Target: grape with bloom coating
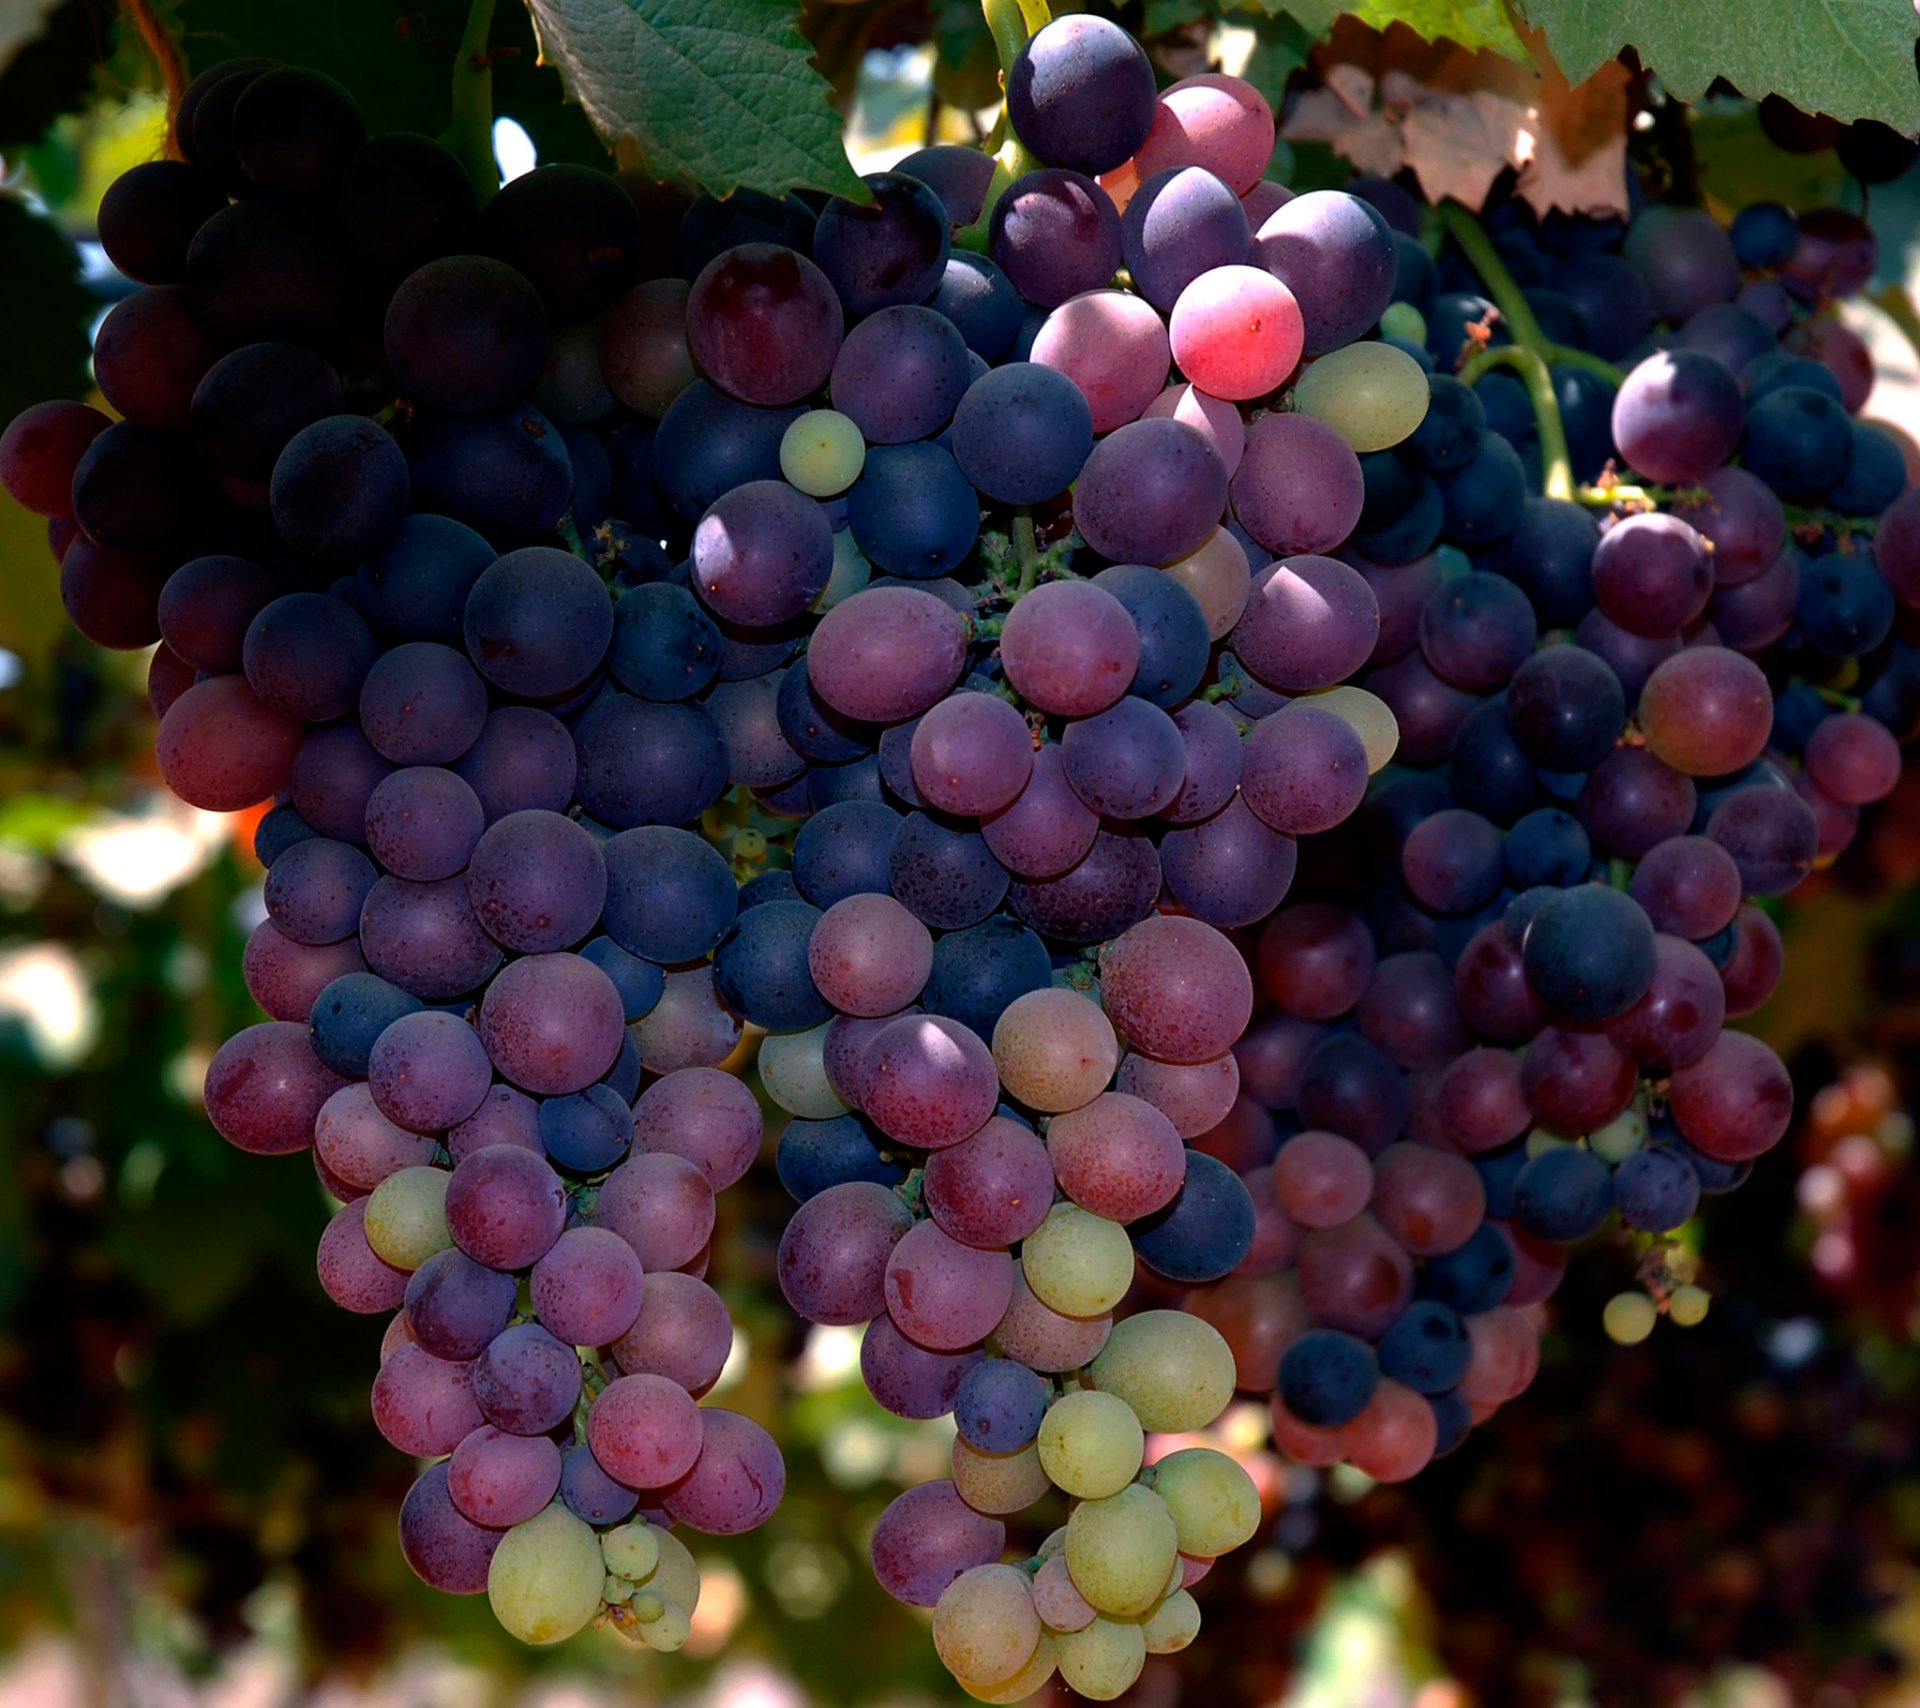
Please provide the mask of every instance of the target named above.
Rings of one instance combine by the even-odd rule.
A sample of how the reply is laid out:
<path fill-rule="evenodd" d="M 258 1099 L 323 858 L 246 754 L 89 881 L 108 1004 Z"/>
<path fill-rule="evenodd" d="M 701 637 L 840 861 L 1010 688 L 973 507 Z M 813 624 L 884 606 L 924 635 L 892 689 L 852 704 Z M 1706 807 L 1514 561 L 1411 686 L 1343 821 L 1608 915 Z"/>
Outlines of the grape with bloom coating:
<path fill-rule="evenodd" d="M 1145 1444 L 1140 1420 L 1123 1398 L 1094 1390 L 1078 1390 L 1059 1397 L 1047 1411 L 1036 1443 L 1041 1463 L 1053 1484 L 1075 1498 L 1099 1499 L 1116 1494 L 1129 1484 L 1139 1471 Z"/>
<path fill-rule="evenodd" d="M 1004 1682 L 1023 1668 L 1040 1642 L 1041 1630 L 1027 1577 L 1017 1567 L 1002 1565 L 982 1565 L 965 1572 L 946 1589 L 934 1607 L 933 1636 L 941 1660 L 955 1676 L 987 1687 Z"/>
<path fill-rule="evenodd" d="M 1025 1281 L 1040 1302 L 1060 1314 L 1083 1319 L 1104 1316 L 1124 1297 L 1133 1279 L 1134 1252 L 1124 1227 L 1069 1204 L 1058 1204 L 1022 1246 L 1022 1265 Z"/>
<path fill-rule="evenodd" d="M 1150 1481 L 1174 1519 L 1180 1552 L 1212 1559 L 1244 1544 L 1257 1532 L 1261 1519 L 1261 1499 L 1250 1475 L 1236 1460 L 1211 1448 L 1186 1448 L 1157 1461 L 1151 1469 Z"/>
<path fill-rule="evenodd" d="M 1112 1023 L 1096 1002 L 1076 991 L 1052 987 L 1019 996 L 1002 1014 L 994 1029 L 993 1055 L 999 1078 L 1008 1093 L 1033 1109 L 1056 1113 L 1078 1109 L 1094 1100 L 1111 1080 L 1121 1054 Z"/>
<path fill-rule="evenodd" d="M 1074 1509 L 1067 1526 L 1066 1556 L 1075 1587 L 1097 1608 L 1108 1614 L 1133 1615 L 1145 1612 L 1161 1594 L 1177 1561 L 1177 1528 L 1166 1503 L 1151 1490 L 1136 1483 L 1105 1499 L 1084 1501 Z"/>
<path fill-rule="evenodd" d="M 1235 1384 L 1234 1359 L 1227 1342 L 1212 1325 L 1183 1311 L 1152 1310 L 1129 1317 L 1118 1323 L 1088 1370 L 1096 1388 L 1124 1400 L 1145 1428 L 1162 1433 L 1184 1433 L 1204 1428 L 1216 1420 L 1231 1400 Z"/>
<path fill-rule="evenodd" d="M 598 1612 L 605 1573 L 600 1544 L 593 1529 L 558 1503 L 509 1530 L 494 1552 L 486 1577 L 489 1599 L 496 1617 L 511 1634 L 532 1645 L 558 1643 L 583 1628 Z"/>

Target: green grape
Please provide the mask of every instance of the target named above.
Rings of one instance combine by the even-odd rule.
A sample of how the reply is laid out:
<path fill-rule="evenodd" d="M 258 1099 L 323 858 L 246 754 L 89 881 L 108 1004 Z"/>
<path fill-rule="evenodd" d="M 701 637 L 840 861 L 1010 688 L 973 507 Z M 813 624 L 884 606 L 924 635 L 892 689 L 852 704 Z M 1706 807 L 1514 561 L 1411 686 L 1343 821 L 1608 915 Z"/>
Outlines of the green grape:
<path fill-rule="evenodd" d="M 962 1573 L 942 1593 L 934 1609 L 932 1630 L 936 1651 L 949 1672 L 969 1685 L 990 1687 L 1010 1681 L 1032 1658 L 1042 1633 L 1026 1574 L 1012 1565 L 982 1565 Z"/>
<path fill-rule="evenodd" d="M 668 1604 L 667 1599 L 658 1590 L 641 1587 L 634 1587 L 630 1598 L 629 1605 L 637 1623 L 647 1623 L 661 1618 Z"/>
<path fill-rule="evenodd" d="M 793 487 L 815 498 L 826 498 L 848 490 L 862 470 L 866 452 L 864 437 L 851 418 L 833 409 L 817 409 L 800 416 L 786 429 L 779 450 L 781 473 Z"/>
<path fill-rule="evenodd" d="M 1175 1653 L 1189 1646 L 1198 1633 L 1201 1622 L 1200 1610 L 1192 1595 L 1182 1588 L 1170 1594 L 1149 1613 L 1141 1625 L 1146 1651 L 1152 1654 Z"/>
<path fill-rule="evenodd" d="M 1074 1498 L 1097 1499 L 1115 1494 L 1131 1482 L 1142 1466 L 1144 1438 L 1141 1421 L 1124 1399 L 1096 1390 L 1076 1390 L 1059 1397 L 1044 1415 L 1037 1441 L 1038 1457 L 1052 1483 Z"/>
<path fill-rule="evenodd" d="M 436 1253 L 451 1246 L 444 1208 L 449 1175 L 448 1171 L 428 1166 L 402 1168 L 382 1181 L 367 1200 L 364 1229 L 368 1244 L 377 1256 L 397 1268 L 413 1271 Z"/>
<path fill-rule="evenodd" d="M 607 1532 L 600 1538 L 606 1569 L 636 1585 L 646 1580 L 659 1563 L 660 1551 L 657 1539 L 660 1531 L 643 1521 L 634 1521 Z"/>
<path fill-rule="evenodd" d="M 865 587 L 871 578 L 871 565 L 855 543 L 850 529 L 843 529 L 834 535 L 834 559 L 827 584 L 812 608 L 824 612 Z"/>
<path fill-rule="evenodd" d="M 636 1593 L 636 1587 L 631 1581 L 608 1572 L 604 1579 L 602 1589 L 602 1600 L 610 1604 L 623 1604 L 629 1602 Z"/>
<path fill-rule="evenodd" d="M 588 1625 L 599 1610 L 605 1574 L 598 1538 L 593 1529 L 558 1502 L 506 1532 L 494 1553 L 488 1571 L 488 1596 L 496 1617 L 508 1632 L 527 1644 L 545 1645 L 561 1641 Z"/>
<path fill-rule="evenodd" d="M 643 1619 L 638 1626 L 638 1633 L 650 1648 L 663 1652 L 675 1652 L 684 1647 L 691 1634 L 690 1615 L 672 1600 L 666 1600 L 658 1616 L 650 1620 Z"/>
<path fill-rule="evenodd" d="M 1048 1493 L 1051 1484 L 1036 1443 L 1012 1453 L 996 1455 L 979 1452 L 956 1435 L 951 1454 L 952 1479 L 961 1498 L 972 1510 L 993 1516 L 1004 1516 L 1023 1511 Z"/>
<path fill-rule="evenodd" d="M 1427 337 L 1426 319 L 1411 302 L 1393 302 L 1381 313 L 1380 330 L 1383 336 L 1401 338 L 1416 344 L 1425 345 Z"/>
<path fill-rule="evenodd" d="M 1588 1136 L 1588 1147 L 1610 1165 L 1616 1165 L 1644 1146 L 1648 1131 L 1645 1119 L 1638 1111 L 1630 1109 Z"/>
<path fill-rule="evenodd" d="M 1134 1262 L 1132 1243 L 1124 1227 L 1067 1202 L 1055 1205 L 1039 1228 L 1022 1245 L 1022 1262 L 1026 1282 L 1041 1303 L 1064 1315 L 1085 1318 L 1101 1316 L 1120 1302 L 1133 1282 Z"/>
<path fill-rule="evenodd" d="M 824 1071 L 822 1046 L 826 1029 L 824 1025 L 805 1032 L 769 1035 L 762 1039 L 758 1058 L 762 1084 L 771 1100 L 789 1113 L 807 1120 L 827 1120 L 846 1113 L 848 1108 L 835 1093 Z"/>
<path fill-rule="evenodd" d="M 1244 1544 L 1257 1532 L 1262 1515 L 1258 1491 L 1247 1471 L 1231 1457 L 1209 1448 L 1192 1448 L 1172 1453 L 1152 1467 L 1152 1487 L 1166 1504 L 1174 1519 L 1180 1552 L 1212 1559 Z"/>
<path fill-rule="evenodd" d="M 1419 426 L 1428 408 L 1429 390 L 1425 373 L 1411 356 L 1394 346 L 1377 342 L 1360 342 L 1332 351 L 1310 363 L 1293 390 L 1294 408 L 1333 427 L 1357 453 L 1380 451 L 1402 442 Z"/>
<path fill-rule="evenodd" d="M 1530 1158 L 1537 1157 L 1552 1149 L 1573 1144 L 1574 1140 L 1545 1128 L 1537 1126 L 1530 1130 L 1526 1138 L 1526 1155 Z"/>
<path fill-rule="evenodd" d="M 1056 1668 L 1056 1653 L 1052 1636 L 1043 1631 L 1033 1655 L 1022 1669 L 1001 1685 L 983 1686 L 963 1679 L 958 1681 L 963 1689 L 976 1700 L 992 1704 L 1012 1704 L 1024 1702 L 1044 1686 Z"/>
<path fill-rule="evenodd" d="M 1106 1344 L 1088 1370 L 1096 1387 L 1125 1401 L 1147 1430 L 1177 1434 L 1203 1428 L 1214 1421 L 1230 1402 L 1236 1386 L 1236 1367 L 1231 1349 L 1218 1330 L 1200 1318 L 1181 1311 L 1161 1310 L 1140 1313 L 1116 1324 Z"/>
<path fill-rule="evenodd" d="M 1620 1345 L 1634 1345 L 1646 1340 L 1652 1333 L 1657 1323 L 1658 1311 L 1653 1299 L 1644 1293 L 1635 1291 L 1616 1294 L 1608 1300 L 1603 1310 L 1603 1328 L 1609 1339 Z"/>
<path fill-rule="evenodd" d="M 670 1531 L 656 1529 L 653 1533 L 659 1553 L 659 1562 L 647 1582 L 647 1588 L 654 1590 L 691 1615 L 698 1607 L 701 1589 L 701 1579 L 698 1565 L 684 1543 Z"/>
<path fill-rule="evenodd" d="M 1075 1508 L 1069 1519 L 1066 1557 L 1074 1585 L 1087 1600 L 1103 1612 L 1128 1616 L 1145 1612 L 1160 1595 L 1177 1554 L 1177 1528 L 1167 1506 L 1157 1493 L 1136 1483 L 1105 1499 L 1085 1501 Z"/>
<path fill-rule="evenodd" d="M 1367 690 L 1350 685 L 1341 685 L 1305 697 L 1314 706 L 1334 713 L 1348 723 L 1360 737 L 1366 752 L 1369 774 L 1376 774 L 1391 762 L 1397 750 L 1399 735 L 1397 720 L 1385 702 Z"/>
<path fill-rule="evenodd" d="M 1098 1618 L 1079 1632 L 1057 1634 L 1054 1638 L 1058 1669 L 1063 1680 L 1081 1695 L 1100 1702 L 1118 1697 L 1137 1680 L 1143 1668 L 1147 1649 L 1142 1626 L 1125 1620 Z"/>

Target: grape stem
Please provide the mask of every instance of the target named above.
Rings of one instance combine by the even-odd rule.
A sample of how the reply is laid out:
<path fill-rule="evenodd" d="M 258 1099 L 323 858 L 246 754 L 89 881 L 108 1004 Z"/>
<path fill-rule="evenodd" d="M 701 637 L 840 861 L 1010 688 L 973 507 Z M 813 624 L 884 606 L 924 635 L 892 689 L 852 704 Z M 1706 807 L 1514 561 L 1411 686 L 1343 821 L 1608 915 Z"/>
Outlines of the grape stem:
<path fill-rule="evenodd" d="M 181 158 L 172 133 L 172 120 L 177 113 L 188 82 L 184 63 L 179 47 L 169 36 L 149 0 L 121 0 L 122 10 L 152 57 L 161 76 L 167 105 L 168 121 L 167 153 L 169 158 Z"/>
<path fill-rule="evenodd" d="M 1013 181 L 1041 165 L 1015 134 L 1004 106 L 986 143 L 996 164 L 977 220 L 954 233 L 955 246 L 977 251 L 986 250 L 991 216 L 999 198 Z M 1027 40 L 1050 21 L 1049 0 L 982 0 L 982 9 L 999 61 L 1003 90 L 1005 81 Z"/>
<path fill-rule="evenodd" d="M 1037 582 L 1041 558 L 1038 550 L 1035 526 L 1030 508 L 1022 507 L 1013 516 L 1012 537 L 1020 569 L 1019 579 L 1009 599 L 1016 600 L 1032 591 Z"/>
<path fill-rule="evenodd" d="M 1536 349 L 1518 342 L 1512 345 L 1485 348 L 1477 352 L 1459 369 L 1459 378 L 1470 386 L 1496 365 L 1514 369 L 1526 386 L 1536 417 L 1543 458 L 1545 496 L 1564 501 L 1574 500 L 1576 492 L 1564 428 L 1548 365 Z"/>
<path fill-rule="evenodd" d="M 490 58 L 487 44 L 496 0 L 470 0 L 468 15 L 454 61 L 450 120 L 442 139 L 464 166 L 482 203 L 490 199 L 499 187 L 499 172 L 493 148 L 493 111 Z"/>

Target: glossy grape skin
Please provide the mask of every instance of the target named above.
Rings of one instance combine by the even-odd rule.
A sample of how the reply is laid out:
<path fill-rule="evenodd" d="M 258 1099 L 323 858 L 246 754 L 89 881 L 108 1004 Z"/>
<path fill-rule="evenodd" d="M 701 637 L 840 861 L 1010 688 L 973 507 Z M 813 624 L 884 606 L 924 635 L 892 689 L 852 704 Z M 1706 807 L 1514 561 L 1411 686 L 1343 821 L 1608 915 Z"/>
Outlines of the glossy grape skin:
<path fill-rule="evenodd" d="M 1236 194 L 1244 195 L 1257 183 L 1273 152 L 1274 118 L 1267 100 L 1245 79 L 1214 73 L 1204 73 L 1183 79 L 1162 91 L 1152 130 L 1136 152 L 1134 165 L 1142 180 L 1172 166 L 1199 165 L 1218 175 Z"/>
<path fill-rule="evenodd" d="M 692 282 L 686 313 L 688 349 L 702 371 L 717 385 L 742 401 L 761 406 L 794 404 L 819 389 L 831 371 L 842 341 L 842 312 L 829 279 L 809 258 L 774 243 L 742 245 L 713 258 Z"/>
<path fill-rule="evenodd" d="M 1247 608 L 1231 635 L 1234 652 L 1264 684 L 1286 691 L 1321 688 L 1345 680 L 1361 667 L 1373 649 L 1379 628 L 1378 606 L 1368 585 L 1356 571 L 1331 558 L 1302 554 L 1267 567 L 1255 578 Z"/>
<path fill-rule="evenodd" d="M 1634 368 L 1616 396 L 1612 416 L 1612 434 L 1626 462 L 1653 481 L 1686 486 L 1703 479 L 1726 461 L 1739 441 L 1745 414 L 1735 377 L 1717 358 L 1699 351 L 1680 350 L 1651 356 Z"/>
<path fill-rule="evenodd" d="M 861 317 L 892 304 L 924 302 L 938 286 L 950 251 L 949 229 L 944 207 L 932 189 L 901 172 L 870 174 L 864 180 L 874 201 L 864 206 L 836 197 L 826 205 L 814 230 L 813 259 L 831 282 L 850 316 Z"/>
<path fill-rule="evenodd" d="M 1107 283 L 1122 263 L 1121 223 L 1113 204 L 1099 186 L 1079 172 L 1043 167 L 1011 182 L 995 204 L 989 227 L 990 254 L 1025 300 L 1052 308 Z"/>
<path fill-rule="evenodd" d="M 1305 321 L 1305 349 L 1312 356 L 1346 345 L 1373 324 L 1391 299 L 1397 265 L 1387 222 L 1365 201 L 1341 191 L 1317 191 L 1295 197 L 1272 215 L 1254 237 L 1256 261 L 1289 287 L 1300 304 Z"/>
<path fill-rule="evenodd" d="M 1083 535 L 1094 548 L 1115 561 L 1169 564 L 1197 550 L 1213 532 L 1227 504 L 1226 468 L 1203 436 L 1183 423 L 1165 418 L 1129 422 L 1098 443 L 1087 459 L 1075 490 L 1075 517 Z"/>
<path fill-rule="evenodd" d="M 1029 360 L 1064 372 L 1082 390 L 1092 411 L 1095 433 L 1104 433 L 1143 417 L 1166 386 L 1172 360 L 1166 324 L 1147 302 L 1118 290 L 1090 290 L 1065 302 L 1048 315 L 1032 342 Z"/>

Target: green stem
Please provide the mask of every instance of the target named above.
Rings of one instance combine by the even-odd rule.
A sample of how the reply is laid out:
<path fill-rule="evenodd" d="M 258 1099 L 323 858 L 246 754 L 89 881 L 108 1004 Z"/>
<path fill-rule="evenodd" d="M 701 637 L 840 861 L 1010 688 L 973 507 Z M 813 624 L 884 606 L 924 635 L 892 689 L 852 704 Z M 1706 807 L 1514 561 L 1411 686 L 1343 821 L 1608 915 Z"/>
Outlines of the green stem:
<path fill-rule="evenodd" d="M 1215 703 L 1224 699 L 1230 699 L 1244 689 L 1246 683 L 1237 675 L 1228 675 L 1202 691 L 1197 697 L 1209 703 Z"/>
<path fill-rule="evenodd" d="M 442 139 L 466 169 L 483 204 L 498 190 L 499 172 L 493 146 L 493 114 L 491 72 L 488 44 L 495 0 L 470 0 L 468 16 L 454 62 L 450 121 Z"/>
<path fill-rule="evenodd" d="M 1515 343 L 1542 356 L 1551 348 L 1528 302 L 1489 238 L 1468 209 L 1449 201 L 1438 210 L 1442 225 L 1468 258 L 1509 327 Z"/>
<path fill-rule="evenodd" d="M 1824 703 L 1842 712 L 1853 714 L 1860 712 L 1861 700 L 1836 689 L 1808 684 Z"/>
<path fill-rule="evenodd" d="M 1030 508 L 1023 507 L 1017 510 L 1013 519 L 1012 535 L 1021 574 L 1010 599 L 1017 600 L 1033 589 L 1037 582 L 1040 563 L 1035 527 Z"/>
<path fill-rule="evenodd" d="M 1495 365 L 1513 368 L 1526 385 L 1536 417 L 1543 457 L 1545 494 L 1550 498 L 1571 501 L 1576 495 L 1565 432 L 1548 365 L 1535 349 L 1519 344 L 1481 349 L 1461 367 L 1459 377 L 1470 385 Z"/>

